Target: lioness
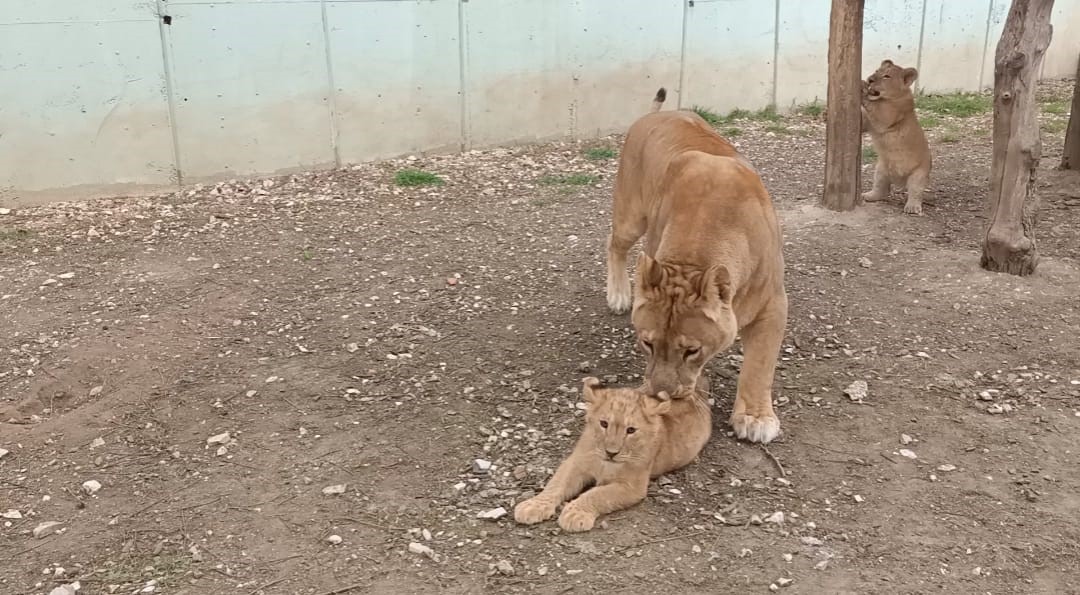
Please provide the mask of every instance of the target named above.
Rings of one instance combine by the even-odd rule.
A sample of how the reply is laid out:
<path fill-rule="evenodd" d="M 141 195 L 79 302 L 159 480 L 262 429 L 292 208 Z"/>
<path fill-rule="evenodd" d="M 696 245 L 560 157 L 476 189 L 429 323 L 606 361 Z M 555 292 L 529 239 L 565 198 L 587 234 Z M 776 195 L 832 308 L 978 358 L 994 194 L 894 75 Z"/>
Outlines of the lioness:
<path fill-rule="evenodd" d="M 614 188 L 612 231 L 608 239 L 607 272 L 607 304 L 616 313 L 625 312 L 630 304 L 639 347 L 648 357 L 644 390 L 654 395 L 662 391 L 674 395 L 693 388 L 705 364 L 741 335 L 744 357 L 730 422 L 739 438 L 767 444 L 778 435 L 781 427 L 772 407 L 771 392 L 775 368 L 786 325 L 787 311 L 781 233 L 769 196 L 754 168 L 702 118 L 690 111 L 657 112 L 663 98 L 663 88 L 654 101 L 654 110 L 633 123 L 626 136 Z M 637 263 L 636 288 L 632 301 L 626 258 L 630 248 L 644 234 L 645 242 Z"/>
<path fill-rule="evenodd" d="M 927 185 L 931 168 L 931 155 L 925 134 L 918 122 L 914 107 L 914 95 L 911 87 L 918 75 L 916 68 L 903 68 L 885 59 L 876 71 L 863 83 L 862 100 L 863 129 L 870 134 L 872 143 L 878 155 L 872 190 L 862 195 L 863 199 L 870 202 L 888 198 L 892 184 L 906 184 L 908 196 L 903 212 L 910 214 L 922 213 L 922 195 Z"/>
<path fill-rule="evenodd" d="M 583 398 L 587 404 L 586 425 L 572 453 L 559 467 L 540 494 L 518 504 L 514 510 L 514 519 L 521 524 L 535 524 L 553 516 L 558 505 L 570 501 L 562 510 L 558 522 L 563 531 L 574 532 L 590 530 L 599 516 L 629 507 L 645 499 L 650 478 L 688 465 L 698 454 L 711 434 L 711 411 L 704 394 L 700 393 L 672 400 L 664 392 L 656 398 L 631 388 L 602 388 L 598 379 L 590 377 L 583 379 Z M 591 483 L 592 488 L 582 492 Z"/>

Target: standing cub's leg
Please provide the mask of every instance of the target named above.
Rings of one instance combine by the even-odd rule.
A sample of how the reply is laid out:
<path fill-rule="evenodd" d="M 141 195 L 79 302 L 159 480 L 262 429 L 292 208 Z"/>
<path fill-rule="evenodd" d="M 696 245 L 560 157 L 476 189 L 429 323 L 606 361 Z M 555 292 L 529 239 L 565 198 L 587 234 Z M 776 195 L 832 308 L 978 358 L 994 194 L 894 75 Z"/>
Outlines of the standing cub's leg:
<path fill-rule="evenodd" d="M 869 202 L 881 201 L 887 198 L 891 190 L 891 186 L 890 181 L 881 157 L 879 157 L 875 167 L 873 186 L 871 190 L 861 195 L 864 201 Z"/>
<path fill-rule="evenodd" d="M 908 214 L 922 214 L 922 196 L 928 182 L 929 172 L 924 169 L 919 169 L 911 173 L 906 182 L 908 196 L 907 201 L 904 207 L 904 212 Z"/>
<path fill-rule="evenodd" d="M 514 517 L 517 522 L 524 524 L 534 524 L 551 518 L 559 505 L 577 496 L 593 478 L 579 469 L 571 457 L 562 463 L 541 492 L 536 496 L 517 504 L 514 510 Z"/>

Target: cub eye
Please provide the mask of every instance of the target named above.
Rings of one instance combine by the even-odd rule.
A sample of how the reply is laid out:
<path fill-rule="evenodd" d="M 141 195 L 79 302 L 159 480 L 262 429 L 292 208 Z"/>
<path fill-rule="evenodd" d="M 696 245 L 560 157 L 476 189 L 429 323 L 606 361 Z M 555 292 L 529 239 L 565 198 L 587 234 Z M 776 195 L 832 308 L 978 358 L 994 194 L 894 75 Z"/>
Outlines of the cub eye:
<path fill-rule="evenodd" d="M 601 427 L 605 429 L 608 428 L 608 422 L 605 420 L 601 420 L 599 423 Z"/>
<path fill-rule="evenodd" d="M 690 348 L 685 350 L 684 357 L 688 359 L 695 356 L 700 352 L 700 348 Z"/>
<path fill-rule="evenodd" d="M 636 428 L 634 427 L 627 427 L 626 429 L 626 433 L 629 434 L 633 434 L 636 432 Z"/>
<path fill-rule="evenodd" d="M 647 352 L 651 352 L 653 348 L 653 344 L 649 341 L 647 341 L 643 340 L 642 342 L 643 346 Z"/>
<path fill-rule="evenodd" d="M 888 79 L 891 78 L 891 75 L 886 74 L 885 76 L 884 74 L 882 78 Z"/>

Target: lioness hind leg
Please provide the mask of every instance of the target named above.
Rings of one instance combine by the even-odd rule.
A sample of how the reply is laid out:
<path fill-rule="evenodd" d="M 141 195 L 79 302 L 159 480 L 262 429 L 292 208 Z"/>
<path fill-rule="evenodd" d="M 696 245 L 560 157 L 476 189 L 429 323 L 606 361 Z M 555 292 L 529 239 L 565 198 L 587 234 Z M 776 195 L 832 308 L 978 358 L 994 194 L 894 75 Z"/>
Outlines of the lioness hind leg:
<path fill-rule="evenodd" d="M 557 507 L 564 502 L 578 495 L 585 486 L 593 478 L 581 472 L 571 460 L 563 462 L 541 492 L 537 496 L 521 502 L 516 505 L 514 511 L 514 517 L 517 522 L 523 524 L 533 524 L 541 522 L 554 516 Z"/>
<path fill-rule="evenodd" d="M 744 354 L 744 361 L 738 379 L 737 394 L 730 421 L 737 437 L 753 442 L 768 443 L 780 434 L 780 422 L 773 410 L 771 393 L 776 365 L 783 339 L 787 315 L 786 297 L 781 295 L 758 318 L 740 331 Z"/>
<path fill-rule="evenodd" d="M 645 219 L 640 217 L 629 218 L 633 213 L 619 212 L 630 210 L 626 208 L 619 209 L 617 203 L 612 228 L 608 238 L 607 273 L 607 286 L 606 293 L 608 306 L 613 312 L 620 314 L 629 310 L 632 303 L 632 295 L 629 274 L 627 270 L 627 256 L 630 249 L 644 233 L 646 225 Z"/>
<path fill-rule="evenodd" d="M 922 214 L 922 196 L 928 181 L 928 173 L 924 171 L 915 171 L 907 178 L 907 201 L 904 207 L 904 212 L 908 214 Z"/>
<path fill-rule="evenodd" d="M 891 184 L 883 163 L 880 156 L 876 164 L 872 190 L 861 195 L 864 201 L 869 202 L 879 201 L 887 198 L 891 190 Z"/>
<path fill-rule="evenodd" d="M 648 471 L 643 471 L 644 480 L 625 483 L 621 482 L 597 486 L 587 491 L 564 507 L 558 521 L 561 528 L 568 532 L 578 532 L 587 531 L 593 528 L 598 517 L 609 513 L 627 508 L 643 500 L 647 496 L 648 478 Z"/>

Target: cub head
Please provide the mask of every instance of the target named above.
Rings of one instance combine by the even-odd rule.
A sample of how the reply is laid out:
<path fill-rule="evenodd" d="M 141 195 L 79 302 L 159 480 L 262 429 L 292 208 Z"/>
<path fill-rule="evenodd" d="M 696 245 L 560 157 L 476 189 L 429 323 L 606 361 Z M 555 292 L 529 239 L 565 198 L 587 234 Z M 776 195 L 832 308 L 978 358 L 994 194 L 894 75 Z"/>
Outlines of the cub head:
<path fill-rule="evenodd" d="M 866 81 L 866 98 L 871 101 L 888 100 L 911 94 L 911 86 L 917 78 L 919 72 L 914 68 L 904 68 L 895 64 L 890 60 L 884 60 L 876 71 Z"/>
<path fill-rule="evenodd" d="M 587 429 L 582 436 L 594 441 L 590 445 L 601 460 L 619 463 L 628 462 L 649 462 L 654 451 L 662 422 L 660 416 L 670 409 L 670 400 L 666 394 L 654 398 L 638 390 L 627 388 L 604 388 L 596 377 L 588 377 L 583 380 L 583 398 L 588 405 L 586 417 Z"/>
<path fill-rule="evenodd" d="M 704 270 L 660 262 L 642 253 L 637 262 L 637 280 L 631 320 L 637 334 L 637 344 L 647 357 L 644 390 L 652 396 L 662 392 L 678 396 L 694 391 L 703 366 L 715 355 L 731 346 L 738 331 L 736 319 L 732 308 L 733 290 L 728 270 L 720 264 Z"/>

